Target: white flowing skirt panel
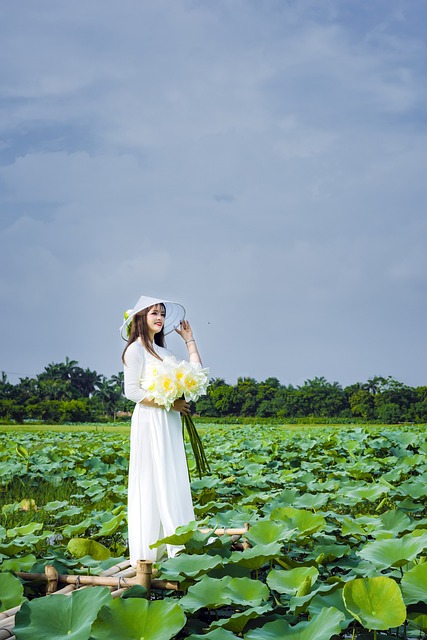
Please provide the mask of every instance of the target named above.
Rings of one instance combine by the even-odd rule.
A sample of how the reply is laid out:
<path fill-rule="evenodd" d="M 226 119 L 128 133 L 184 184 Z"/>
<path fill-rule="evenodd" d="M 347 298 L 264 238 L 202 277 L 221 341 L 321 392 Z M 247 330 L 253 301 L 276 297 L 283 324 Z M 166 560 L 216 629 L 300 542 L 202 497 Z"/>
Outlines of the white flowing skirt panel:
<path fill-rule="evenodd" d="M 187 524 L 194 519 L 194 514 L 180 416 L 177 412 L 137 404 L 132 417 L 128 491 L 128 533 L 131 565 L 135 566 L 138 559 L 155 561 L 160 556 L 161 550 L 150 549 L 150 545 L 159 539 L 173 534 L 178 526 Z M 168 556 L 173 556 L 181 547 L 167 545 Z"/>

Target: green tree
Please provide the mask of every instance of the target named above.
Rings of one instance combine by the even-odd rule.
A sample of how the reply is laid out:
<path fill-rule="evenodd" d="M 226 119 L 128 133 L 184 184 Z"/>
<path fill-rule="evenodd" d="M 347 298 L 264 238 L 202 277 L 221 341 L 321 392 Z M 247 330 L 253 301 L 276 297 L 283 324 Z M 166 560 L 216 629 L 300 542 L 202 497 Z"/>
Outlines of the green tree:
<path fill-rule="evenodd" d="M 340 415 L 343 410 L 347 408 L 346 397 L 341 386 L 336 382 L 330 383 L 323 377 L 316 377 L 311 380 L 306 380 L 302 386 L 298 388 L 297 401 L 298 399 L 298 411 L 299 415 L 304 416 L 334 417 Z"/>
<path fill-rule="evenodd" d="M 102 408 L 103 415 L 115 418 L 115 414 L 119 409 L 121 403 L 123 403 L 123 395 L 121 386 L 118 386 L 116 382 L 104 376 L 102 376 L 100 381 L 94 394 L 94 398 L 98 400 Z"/>
<path fill-rule="evenodd" d="M 247 377 L 241 378 L 239 376 L 235 390 L 234 396 L 235 402 L 235 408 L 234 406 L 235 415 L 250 416 L 255 416 L 258 406 L 258 385 L 255 379 Z"/>
<path fill-rule="evenodd" d="M 359 389 L 350 395 L 349 402 L 352 414 L 356 417 L 362 418 L 366 420 L 370 420 L 374 418 L 375 414 L 375 404 L 373 395 L 367 390 L 363 389 Z"/>
<path fill-rule="evenodd" d="M 217 379 L 212 382 L 208 390 L 208 393 L 211 399 L 215 412 L 214 417 L 219 417 L 231 415 L 236 415 L 236 411 L 237 405 L 236 405 L 234 388 L 230 385 L 226 384 L 224 380 L 220 379 Z"/>
<path fill-rule="evenodd" d="M 372 378 L 367 380 L 367 382 L 361 387 L 373 395 L 375 395 L 381 391 L 386 383 L 387 382 L 385 378 L 381 376 L 375 376 Z"/>

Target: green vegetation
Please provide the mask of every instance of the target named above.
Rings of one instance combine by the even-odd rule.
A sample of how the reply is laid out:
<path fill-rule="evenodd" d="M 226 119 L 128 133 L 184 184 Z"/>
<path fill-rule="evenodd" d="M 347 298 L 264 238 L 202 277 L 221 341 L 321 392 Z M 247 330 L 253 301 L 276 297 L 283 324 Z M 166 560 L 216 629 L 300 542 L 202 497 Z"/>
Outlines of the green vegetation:
<path fill-rule="evenodd" d="M 364 383 L 358 382 L 344 388 L 337 382 L 330 383 L 323 377 L 305 381 L 302 386 L 282 385 L 277 378 L 269 378 L 262 382 L 249 378 L 239 378 L 236 385 L 229 385 L 221 378 L 212 379 L 207 394 L 192 405 L 194 411 L 199 417 L 239 421 L 252 418 L 281 422 L 374 422 L 392 424 L 407 422 L 422 423 L 427 421 L 427 386 L 411 387 L 390 377 L 376 376 Z M 108 378 L 88 369 L 82 369 L 77 362 L 67 358 L 65 363 L 49 364 L 42 373 L 33 378 L 24 378 L 14 385 L 9 382 L 4 371 L 0 383 L 0 420 L 16 424 L 25 421 L 55 423 L 100 422 L 120 420 L 129 416 L 135 405 L 123 397 L 123 372 Z"/>
<path fill-rule="evenodd" d="M 123 373 L 121 372 L 108 378 L 93 371 L 79 367 L 77 361 L 71 360 L 67 357 L 65 363 L 52 363 L 46 366 L 44 371 L 33 378 L 22 378 L 19 384 L 14 385 L 10 384 L 4 371 L 0 382 L 0 419 L 21 423 L 25 420 L 40 421 L 53 423 L 98 421 L 116 418 L 118 412 L 122 411 L 126 412 L 132 407 L 123 396 Z"/>
<path fill-rule="evenodd" d="M 182 591 L 174 594 L 159 592 L 160 601 L 150 602 L 136 597 L 112 599 L 105 588 L 95 587 L 74 593 L 71 598 L 59 596 L 37 598 L 37 587 L 21 584 L 12 571 L 42 571 L 46 563 L 52 564 L 62 573 L 99 573 L 127 555 L 126 506 L 129 435 L 95 428 L 91 431 L 7 431 L 0 433 L 0 486 L 2 507 L 0 525 L 0 610 L 25 602 L 16 619 L 16 640 L 71 637 L 81 640 L 113 637 L 129 638 L 245 640 L 299 638 L 303 640 L 421 638 L 427 633 L 427 508 L 426 503 L 427 469 L 425 427 L 412 426 L 377 426 L 293 428 L 253 425 L 204 427 L 202 436 L 213 472 L 209 476 L 191 481 L 197 521 L 179 529 L 167 542 L 184 545 L 184 551 L 176 557 L 158 562 L 160 578 L 180 581 Z M 230 538 L 199 532 L 200 526 L 241 526 L 251 523 L 247 536 L 251 546 L 243 551 L 234 549 Z"/>

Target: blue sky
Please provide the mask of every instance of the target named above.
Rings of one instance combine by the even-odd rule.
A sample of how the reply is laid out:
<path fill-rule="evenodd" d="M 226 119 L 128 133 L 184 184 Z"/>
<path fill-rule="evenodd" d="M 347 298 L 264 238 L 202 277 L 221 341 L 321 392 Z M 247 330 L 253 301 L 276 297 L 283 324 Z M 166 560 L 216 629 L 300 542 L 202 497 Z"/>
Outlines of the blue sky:
<path fill-rule="evenodd" d="M 69 3 L 2 0 L 0 28 L 3 55 L 0 71 L 0 367 L 13 380 L 42 371 L 46 364 L 70 358 L 107 376 L 119 370 L 122 345 L 118 330 L 124 312 L 143 294 L 183 302 L 211 375 L 234 383 L 238 376 L 277 377 L 283 384 L 299 384 L 318 375 L 345 385 L 377 375 L 390 375 L 413 386 L 426 384 L 427 251 L 426 36 L 427 6 L 425 0 L 349 1 L 224 0 L 123 1 L 97 0 Z M 179 355 L 185 355 L 179 338 L 173 335 L 167 345 Z"/>

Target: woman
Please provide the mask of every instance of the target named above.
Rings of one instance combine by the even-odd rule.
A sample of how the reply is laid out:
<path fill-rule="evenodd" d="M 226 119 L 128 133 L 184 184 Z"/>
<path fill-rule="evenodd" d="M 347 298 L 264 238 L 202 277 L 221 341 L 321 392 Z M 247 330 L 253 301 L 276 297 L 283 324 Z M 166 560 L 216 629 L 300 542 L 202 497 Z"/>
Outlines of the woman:
<path fill-rule="evenodd" d="M 188 414 L 190 410 L 189 404 L 183 399 L 176 400 L 169 411 L 152 400 L 147 400 L 147 393 L 141 386 L 141 380 L 148 364 L 171 355 L 165 347 L 164 336 L 174 330 L 185 340 L 190 362 L 202 364 L 190 324 L 185 319 L 185 309 L 180 304 L 142 296 L 131 311 L 121 328 L 122 337 L 129 336 L 122 358 L 124 365 L 125 396 L 136 403 L 132 418 L 128 494 L 128 534 L 131 565 L 135 566 L 137 560 L 157 560 L 163 550 L 150 549 L 150 545 L 161 538 L 172 535 L 177 527 L 194 520 L 194 516 L 182 430 L 180 413 Z M 174 556 L 182 547 L 167 545 L 168 557 Z"/>

